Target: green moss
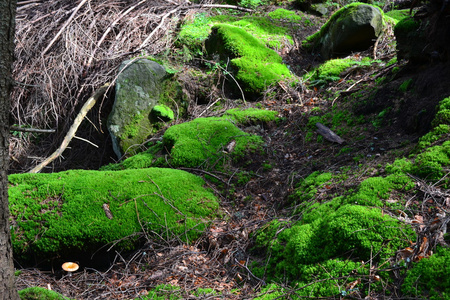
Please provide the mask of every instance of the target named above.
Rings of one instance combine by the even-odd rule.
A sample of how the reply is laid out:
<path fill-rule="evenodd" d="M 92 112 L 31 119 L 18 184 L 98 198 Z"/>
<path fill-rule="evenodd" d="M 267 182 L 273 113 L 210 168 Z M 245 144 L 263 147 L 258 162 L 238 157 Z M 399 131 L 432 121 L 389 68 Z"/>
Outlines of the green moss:
<path fill-rule="evenodd" d="M 293 45 L 293 39 L 289 32 L 287 28 L 279 26 L 272 21 L 266 17 L 258 17 L 253 16 L 249 17 L 244 17 L 244 18 L 220 22 L 221 23 L 235 26 L 244 30 L 259 40 L 264 43 L 264 45 L 270 48 L 279 50 L 280 49 L 287 45 Z M 213 21 L 220 21 L 220 16 L 213 18 Z M 293 18 L 292 14 L 289 15 Z M 219 22 L 215 23 L 218 24 Z"/>
<path fill-rule="evenodd" d="M 355 2 L 347 5 L 343 7 L 334 13 L 329 19 L 321 28 L 319 31 L 309 36 L 303 41 L 302 42 L 302 46 L 306 49 L 312 49 L 316 47 L 320 40 L 328 30 L 331 24 L 333 24 L 347 12 L 352 8 L 359 5 L 368 5 L 367 3 Z M 381 9 L 377 7 L 380 11 L 383 15 L 383 13 Z"/>
<path fill-rule="evenodd" d="M 429 148 L 424 152 L 417 155 L 413 169 L 414 174 L 419 176 L 430 181 L 436 181 L 442 178 L 446 172 L 445 169 L 450 163 L 450 141 L 446 141 L 441 145 L 434 146 Z"/>
<path fill-rule="evenodd" d="M 86 253 L 93 252 L 111 242 L 122 240 L 117 246 L 122 249 L 131 249 L 137 244 L 138 238 L 134 234 L 143 230 L 160 234 L 169 239 L 176 235 L 185 240 L 192 240 L 198 237 L 207 225 L 207 219 L 213 216 L 218 207 L 217 200 L 211 192 L 203 188 L 204 181 L 198 177 L 183 171 L 178 170 L 153 168 L 141 170 L 130 170 L 111 172 L 88 171 L 80 170 L 49 174 L 10 174 L 9 201 L 12 218 L 12 238 L 15 258 L 23 258 L 30 253 L 45 258 L 58 254 L 62 256 L 81 252 Z M 109 220 L 103 208 L 106 203 L 114 217 Z"/>
<path fill-rule="evenodd" d="M 323 185 L 327 182 L 331 180 L 332 174 L 328 172 L 324 173 L 317 171 L 311 174 L 307 177 L 299 182 L 298 186 L 295 191 L 290 198 L 296 203 L 301 203 L 305 201 L 308 201 L 312 199 L 316 196 L 319 187 Z"/>
<path fill-rule="evenodd" d="M 157 143 L 144 152 L 135 155 L 117 164 L 110 164 L 101 168 L 101 170 L 117 170 L 167 166 L 167 161 L 170 166 L 185 167 L 192 167 L 201 165 L 206 168 L 220 168 L 221 163 L 231 160 L 238 161 L 251 152 L 256 152 L 261 151 L 263 142 L 261 137 L 248 134 L 239 129 L 234 123 L 248 125 L 257 123 L 274 121 L 278 112 L 253 108 L 245 109 L 236 108 L 226 111 L 222 117 L 206 118 L 200 118 L 193 121 L 172 126 L 165 133 L 163 137 L 163 143 Z M 230 154 L 223 149 L 233 141 L 236 142 Z M 170 154 L 168 158 L 159 159 L 162 151 Z"/>
<path fill-rule="evenodd" d="M 138 135 L 140 130 L 139 129 L 141 121 L 145 118 L 144 117 L 142 114 L 135 114 L 137 115 L 133 116 L 132 120 L 129 125 L 125 126 L 122 135 L 120 138 L 124 140 L 129 139 L 131 139 L 137 136 Z"/>
<path fill-rule="evenodd" d="M 408 91 L 410 88 L 412 84 L 412 80 L 413 81 L 411 78 L 406 80 L 399 86 L 399 91 L 404 92 Z"/>
<path fill-rule="evenodd" d="M 201 51 L 204 42 L 209 35 L 211 31 L 210 27 L 211 19 L 206 13 L 197 13 L 192 19 L 188 19 L 182 24 L 181 29 L 178 35 L 177 45 L 186 45 L 192 50 Z"/>
<path fill-rule="evenodd" d="M 244 109 L 236 108 L 234 109 L 227 110 L 223 116 L 223 118 L 227 119 L 231 117 L 235 121 L 240 124 L 245 125 L 261 122 L 268 122 L 275 121 L 278 114 L 277 111 L 266 110 L 253 108 Z"/>
<path fill-rule="evenodd" d="M 289 33 L 289 29 L 274 23 L 266 17 L 252 16 L 237 17 L 228 15 L 224 15 L 208 16 L 204 13 L 200 13 L 195 15 L 193 19 L 186 20 L 182 26 L 178 38 L 178 46 L 186 45 L 189 49 L 201 55 L 203 50 L 203 45 L 205 41 L 211 33 L 211 26 L 219 24 L 227 24 L 243 29 L 264 43 L 268 47 L 276 49 L 280 49 L 287 44 L 293 45 L 293 38 Z M 301 17 L 292 12 L 286 11 L 289 19 L 296 20 Z M 277 19 L 277 16 L 281 16 L 282 12 L 270 13 L 273 19 Z"/>
<path fill-rule="evenodd" d="M 236 142 L 232 156 L 236 159 L 242 158 L 249 150 L 254 151 L 260 148 L 262 144 L 262 140 L 260 137 L 247 134 L 242 131 L 229 121 L 219 118 L 197 118 L 195 120 L 170 127 L 165 133 L 163 137 L 163 142 L 165 147 L 170 153 L 170 164 L 173 166 L 196 167 L 203 165 L 204 167 L 216 165 L 221 161 L 227 157 L 223 150 L 232 141 Z"/>
<path fill-rule="evenodd" d="M 267 265 L 266 276 L 271 280 L 280 280 L 286 277 L 299 285 L 310 283 L 314 275 L 320 274 L 320 279 L 338 277 L 352 274 L 352 271 L 360 267 L 360 260 L 366 261 L 372 258 L 375 250 L 379 255 L 374 259 L 378 262 L 388 260 L 400 248 L 406 244 L 408 240 L 414 236 L 412 229 L 401 224 L 395 219 L 382 213 L 380 209 L 369 208 L 364 206 L 347 204 L 335 206 L 335 210 L 324 210 L 322 216 L 313 211 L 314 218 L 305 216 L 303 221 L 313 220 L 311 224 L 300 222 L 287 227 L 282 230 L 276 228 L 280 225 L 275 223 L 272 229 L 277 229 L 278 235 L 275 240 L 273 234 L 264 233 L 266 239 L 256 240 L 264 249 L 269 249 L 271 258 Z M 316 297 L 328 297 L 339 292 L 335 283 L 317 284 L 313 290 L 307 291 Z M 357 274 L 366 274 L 369 270 L 365 269 L 360 269 Z M 320 265 L 325 267 L 320 272 Z M 255 270 L 261 272 L 261 268 Z"/>
<path fill-rule="evenodd" d="M 400 20 L 394 28 L 395 35 L 399 35 L 399 34 L 403 35 L 407 34 L 416 30 L 420 27 L 420 23 L 415 20 L 412 16 L 408 16 L 410 17 L 403 18 Z"/>
<path fill-rule="evenodd" d="M 436 253 L 429 258 L 423 259 L 416 263 L 414 263 L 412 268 L 408 271 L 405 279 L 402 285 L 402 292 L 406 295 L 411 296 L 415 298 L 436 300 L 441 299 L 450 299 L 450 271 L 446 266 L 450 265 L 450 249 L 439 247 Z"/>
<path fill-rule="evenodd" d="M 155 105 L 152 110 L 151 112 L 151 116 L 157 119 L 159 119 L 165 121 L 172 121 L 174 118 L 174 113 L 171 108 L 165 105 Z"/>
<path fill-rule="evenodd" d="M 29 287 L 18 291 L 19 296 L 21 300 L 70 300 L 70 298 L 64 296 L 54 291 L 39 287 Z"/>
<path fill-rule="evenodd" d="M 335 81 L 340 79 L 340 74 L 347 69 L 353 66 L 369 66 L 372 64 L 378 62 L 366 57 L 360 60 L 351 58 L 337 59 L 331 59 L 322 64 L 318 67 L 302 76 L 305 81 L 309 81 L 310 85 L 315 86 L 322 85 L 331 81 Z"/>
<path fill-rule="evenodd" d="M 389 17 L 394 20 L 394 25 L 398 23 L 401 20 L 407 17 L 409 17 L 409 9 L 403 9 L 401 10 L 392 10 L 388 12 L 385 13 L 386 16 Z"/>
<path fill-rule="evenodd" d="M 361 183 L 357 192 L 346 200 L 346 203 L 356 203 L 360 205 L 381 207 L 386 206 L 391 206 L 396 205 L 383 201 L 388 199 L 391 193 L 394 189 L 399 190 L 409 190 L 415 186 L 411 178 L 409 178 L 406 174 L 400 173 L 394 173 L 386 177 L 371 177 L 365 180 Z"/>
<path fill-rule="evenodd" d="M 281 8 L 279 8 L 269 13 L 268 14 L 269 17 L 275 20 L 282 21 L 294 22 L 297 23 L 301 21 L 302 19 L 303 18 L 296 13 L 296 12 L 288 10 Z"/>

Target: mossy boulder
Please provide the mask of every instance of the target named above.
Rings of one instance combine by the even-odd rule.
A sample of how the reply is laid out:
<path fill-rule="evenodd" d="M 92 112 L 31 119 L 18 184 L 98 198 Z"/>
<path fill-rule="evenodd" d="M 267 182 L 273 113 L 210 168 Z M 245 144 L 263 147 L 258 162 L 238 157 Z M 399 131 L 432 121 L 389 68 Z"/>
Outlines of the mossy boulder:
<path fill-rule="evenodd" d="M 264 268 L 268 279 L 277 281 L 287 279 L 301 286 L 310 282 L 313 278 L 320 279 L 327 278 L 327 273 L 337 271 L 342 276 L 368 273 L 368 265 L 364 266 L 359 262 L 374 259 L 375 263 L 387 261 L 390 257 L 394 256 L 396 251 L 408 244 L 408 240 L 414 237 L 413 230 L 392 217 L 384 214 L 380 209 L 351 204 L 341 205 L 341 199 L 336 199 L 324 205 L 327 209 L 312 210 L 304 213 L 304 220 L 293 224 L 285 224 L 276 220 L 256 235 L 256 244 L 270 252 L 271 259 Z M 337 287 L 331 288 L 330 283 L 317 285 L 313 294 L 308 296 L 327 297 L 335 295 Z M 318 264 L 331 267 L 323 270 Z M 260 275 L 261 269 L 256 268 L 255 272 Z M 338 264 L 341 268 L 332 268 Z M 324 277 L 315 278 L 319 274 Z M 372 256 L 375 251 L 377 256 Z M 353 271 L 359 269 L 358 273 Z"/>
<path fill-rule="evenodd" d="M 98 249 L 110 243 L 117 242 L 116 247 L 123 250 L 130 250 L 140 243 L 140 237 L 144 231 L 149 235 L 153 232 L 169 239 L 177 236 L 184 240 L 192 240 L 197 238 L 207 225 L 209 218 L 215 216 L 218 206 L 217 200 L 213 193 L 203 187 L 204 182 L 201 178 L 181 170 L 150 168 L 151 169 L 116 171 L 93 171 L 77 170 L 48 174 L 15 174 L 9 176 L 9 204 L 11 215 L 11 227 L 13 248 L 15 259 L 26 260 L 32 257 L 39 259 L 48 259 L 55 256 L 68 259 L 74 259 L 82 253 L 88 257 Z"/>
<path fill-rule="evenodd" d="M 316 33 L 306 39 L 303 44 L 307 48 L 318 48 L 323 58 L 326 59 L 345 56 L 353 52 L 366 50 L 371 46 L 383 30 L 384 24 L 382 11 L 377 7 L 371 5 L 360 3 L 352 3 L 342 8 L 332 15 L 326 24 Z"/>
<path fill-rule="evenodd" d="M 250 34 L 245 30 L 236 26 L 225 24 L 218 24 L 212 27 L 212 31 L 210 37 L 206 40 L 205 45 L 209 55 L 212 56 L 218 55 L 221 60 L 225 62 L 229 60 L 232 74 L 242 88 L 248 98 L 254 98 L 260 95 L 269 86 L 283 80 L 290 80 L 294 77 L 283 63 L 282 59 L 275 51 L 265 46 L 263 42 Z M 240 90 L 235 83 L 230 84 L 231 93 L 236 97 L 241 97 Z"/>
<path fill-rule="evenodd" d="M 154 106 L 158 103 L 162 89 L 163 80 L 167 74 L 165 69 L 159 64 L 153 61 L 146 59 L 140 59 L 133 62 L 129 60 L 122 63 L 119 69 L 119 75 L 116 82 L 116 94 L 113 107 L 108 119 L 107 126 L 112 138 L 114 151 L 119 158 L 129 150 L 130 146 L 144 142 L 150 134 L 152 129 L 152 125 L 149 116 Z"/>
<path fill-rule="evenodd" d="M 410 60 L 414 62 L 422 62 L 430 60 L 430 52 L 429 54 L 430 47 L 427 47 L 428 41 L 426 37 L 426 33 L 425 28 L 420 20 L 417 20 L 410 16 L 400 20 L 394 28 L 394 32 L 397 42 L 396 46 L 397 50 L 397 55 L 398 59 L 406 59 Z"/>
<path fill-rule="evenodd" d="M 201 167 L 207 169 L 221 169 L 227 162 L 238 162 L 248 155 L 262 150 L 263 141 L 261 137 L 244 132 L 236 125 L 252 125 L 276 120 L 278 112 L 251 108 L 243 109 L 236 108 L 226 111 L 222 117 L 198 118 L 189 122 L 175 125 L 166 130 L 161 141 L 152 146 L 148 150 L 131 157 L 118 164 L 113 164 L 103 167 L 104 170 L 115 170 L 145 168 L 152 166 L 177 167 Z"/>

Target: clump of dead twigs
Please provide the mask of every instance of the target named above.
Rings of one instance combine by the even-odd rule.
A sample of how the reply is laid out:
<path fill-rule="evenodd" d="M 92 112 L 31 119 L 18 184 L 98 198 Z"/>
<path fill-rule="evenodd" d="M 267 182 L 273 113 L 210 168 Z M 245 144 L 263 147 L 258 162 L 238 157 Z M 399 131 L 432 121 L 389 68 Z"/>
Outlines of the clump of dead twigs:
<path fill-rule="evenodd" d="M 16 39 L 15 62 L 13 66 L 13 74 L 16 84 L 12 95 L 11 110 L 12 124 L 19 127 L 29 127 L 45 129 L 56 129 L 56 133 L 50 135 L 48 139 L 39 135 L 40 143 L 37 147 L 32 134 L 15 134 L 11 142 L 11 162 L 30 168 L 43 160 L 61 141 L 81 105 L 99 87 L 108 82 L 114 83 L 117 68 L 123 60 L 140 56 L 155 55 L 171 48 L 174 41 L 174 32 L 183 16 L 193 10 L 209 9 L 212 1 L 204 1 L 195 5 L 185 0 L 140 0 L 132 1 L 110 0 L 106 1 L 32 0 L 18 2 L 16 22 Z M 103 101 L 91 122 L 97 133 L 106 131 L 101 121 L 101 112 L 111 105 L 110 101 Z"/>

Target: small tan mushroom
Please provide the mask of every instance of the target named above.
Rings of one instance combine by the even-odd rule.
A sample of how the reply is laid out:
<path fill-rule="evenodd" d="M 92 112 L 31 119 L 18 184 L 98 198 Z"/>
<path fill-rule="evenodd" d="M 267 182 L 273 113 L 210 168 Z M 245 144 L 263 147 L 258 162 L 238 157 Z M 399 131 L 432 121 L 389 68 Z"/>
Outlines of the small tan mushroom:
<path fill-rule="evenodd" d="M 68 275 L 71 276 L 73 271 L 74 272 L 77 271 L 79 269 L 79 265 L 73 262 L 67 262 L 63 264 L 62 265 L 62 269 L 67 272 L 68 272 Z"/>

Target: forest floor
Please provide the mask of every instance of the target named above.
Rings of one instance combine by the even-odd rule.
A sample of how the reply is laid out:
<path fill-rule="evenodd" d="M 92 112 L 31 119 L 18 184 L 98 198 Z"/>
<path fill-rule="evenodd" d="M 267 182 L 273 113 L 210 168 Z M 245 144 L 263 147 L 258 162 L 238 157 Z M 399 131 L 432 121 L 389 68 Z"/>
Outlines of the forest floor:
<path fill-rule="evenodd" d="M 255 126 L 245 129 L 261 135 L 266 143 L 265 154 L 251 157 L 252 165 L 244 170 L 236 169 L 233 174 L 214 174 L 227 184 L 218 186 L 208 182 L 220 198 L 223 218 L 215 220 L 199 241 L 189 245 L 169 241 L 159 242 L 146 239 L 142 248 L 130 253 L 111 253 L 111 265 L 106 268 L 86 267 L 70 276 L 62 273 L 56 265 L 53 269 L 19 268 L 17 288 L 21 289 L 31 286 L 40 286 L 54 290 L 65 296 L 76 299 L 131 299 L 147 295 L 149 291 L 162 284 L 178 286 L 180 290 L 166 290 L 168 300 L 170 294 L 182 295 L 185 299 L 251 299 L 257 297 L 259 288 L 265 284 L 264 279 L 256 277 L 249 268 L 250 261 L 262 259 L 252 248 L 252 232 L 274 219 L 295 218 L 288 213 L 293 209 L 286 204 L 298 181 L 315 171 L 346 172 L 351 176 L 343 183 L 325 187 L 320 191 L 319 197 L 324 200 L 358 185 L 364 179 L 382 171 L 379 167 L 393 162 L 397 157 L 407 156 L 415 141 L 429 129 L 434 107 L 450 89 L 439 82 L 449 82 L 449 75 L 444 66 L 435 65 L 420 69 L 409 68 L 404 61 L 394 64 L 402 70 L 394 75 L 391 68 L 381 65 L 376 69 L 360 69 L 346 75 L 345 80 L 332 82 L 321 88 L 305 88 L 298 99 L 291 99 L 285 92 L 274 98 L 265 98 L 259 102 L 262 107 L 278 111 L 282 122 Z M 306 138 L 308 131 L 308 121 L 311 116 L 333 111 L 350 111 L 355 114 L 361 114 L 374 121 L 385 107 L 402 106 L 401 113 L 387 112 L 380 124 L 368 123 L 362 128 L 352 128 L 342 137 L 345 141 L 344 145 L 316 139 L 317 132 L 312 140 Z M 296 65 L 299 73 L 306 68 L 320 62 L 314 57 L 298 49 L 283 58 Z M 385 63 L 396 54 L 391 41 L 387 40 L 377 46 L 383 50 L 382 59 Z M 414 92 L 399 92 L 398 87 L 408 78 L 413 78 L 417 82 Z M 235 176 L 240 170 L 252 175 L 244 185 L 230 185 L 236 180 Z M 222 293 L 217 295 L 207 293 L 195 296 L 193 292 L 200 288 L 210 288 Z M 371 96 L 375 99 L 373 107 L 366 107 L 355 102 Z M 390 79 L 381 86 L 376 83 L 377 73 Z M 428 110 L 419 121 L 411 119 L 424 109 Z M 248 102 L 229 105 L 254 106 L 257 104 Z M 373 48 L 366 52 L 353 54 L 363 56 L 372 54 Z M 342 153 L 343 145 L 352 150 L 347 153 Z M 263 163 L 271 166 L 268 170 L 262 168 Z M 391 103 L 386 103 L 389 99 L 398 99 Z M 196 175 L 205 175 L 198 171 Z"/>

